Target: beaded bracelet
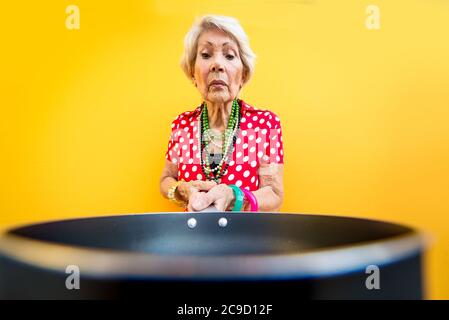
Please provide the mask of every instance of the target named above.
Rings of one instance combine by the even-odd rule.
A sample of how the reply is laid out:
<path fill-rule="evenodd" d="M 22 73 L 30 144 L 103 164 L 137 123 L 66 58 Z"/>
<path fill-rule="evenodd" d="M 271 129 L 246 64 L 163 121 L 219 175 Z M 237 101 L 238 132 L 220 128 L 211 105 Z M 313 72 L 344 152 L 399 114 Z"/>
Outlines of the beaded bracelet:
<path fill-rule="evenodd" d="M 231 185 L 227 185 L 233 190 L 235 197 L 235 203 L 233 208 L 232 211 L 241 211 L 242 207 L 243 207 L 244 195 L 243 191 L 238 187 L 236 185 L 230 184 Z"/>
<path fill-rule="evenodd" d="M 252 192 L 248 190 L 244 189 L 241 189 L 244 194 L 246 199 L 250 202 L 251 207 L 251 211 L 253 212 L 257 212 L 258 210 L 258 203 L 256 198 Z"/>

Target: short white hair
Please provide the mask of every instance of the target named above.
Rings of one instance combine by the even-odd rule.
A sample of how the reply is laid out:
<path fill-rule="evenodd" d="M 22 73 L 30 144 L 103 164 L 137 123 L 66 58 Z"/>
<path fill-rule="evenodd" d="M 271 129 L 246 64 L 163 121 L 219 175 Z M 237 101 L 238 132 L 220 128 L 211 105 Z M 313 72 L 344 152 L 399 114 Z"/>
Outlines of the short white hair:
<path fill-rule="evenodd" d="M 197 54 L 198 40 L 201 34 L 205 31 L 217 29 L 225 33 L 236 41 L 239 51 L 240 58 L 243 65 L 243 73 L 244 83 L 248 82 L 254 73 L 256 56 L 250 47 L 248 37 L 236 18 L 216 15 L 206 15 L 198 19 L 198 17 L 195 22 L 184 38 L 184 51 L 181 60 L 181 67 L 182 69 L 189 79 L 192 79 L 194 72 L 194 67 Z"/>

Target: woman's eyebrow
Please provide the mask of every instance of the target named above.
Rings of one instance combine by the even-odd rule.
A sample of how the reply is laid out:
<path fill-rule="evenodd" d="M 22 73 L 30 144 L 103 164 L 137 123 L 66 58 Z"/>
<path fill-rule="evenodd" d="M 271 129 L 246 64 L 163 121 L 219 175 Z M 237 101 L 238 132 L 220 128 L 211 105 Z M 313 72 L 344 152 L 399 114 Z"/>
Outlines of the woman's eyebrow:
<path fill-rule="evenodd" d="M 237 54 L 238 50 L 235 47 L 232 42 L 224 42 L 222 45 L 223 49 L 229 49 L 233 51 Z M 214 45 L 212 42 L 208 41 L 201 43 L 198 45 L 198 49 L 200 50 L 204 49 L 208 47 L 214 47 Z"/>
<path fill-rule="evenodd" d="M 214 44 L 212 42 L 208 41 L 204 42 L 206 43 L 201 43 L 200 46 L 214 46 Z M 232 48 L 232 43 L 230 42 L 225 42 L 221 45 L 224 47 L 225 46 L 231 46 Z"/>

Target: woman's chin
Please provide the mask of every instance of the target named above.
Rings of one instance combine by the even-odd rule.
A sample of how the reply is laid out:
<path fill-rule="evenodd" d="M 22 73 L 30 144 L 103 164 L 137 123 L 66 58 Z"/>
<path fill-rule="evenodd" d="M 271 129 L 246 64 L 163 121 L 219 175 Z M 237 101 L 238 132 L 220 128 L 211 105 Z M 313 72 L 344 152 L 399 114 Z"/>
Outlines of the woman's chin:
<path fill-rule="evenodd" d="M 213 92 L 208 95 L 208 99 L 206 99 L 212 103 L 222 103 L 231 100 L 228 93 L 222 92 Z"/>

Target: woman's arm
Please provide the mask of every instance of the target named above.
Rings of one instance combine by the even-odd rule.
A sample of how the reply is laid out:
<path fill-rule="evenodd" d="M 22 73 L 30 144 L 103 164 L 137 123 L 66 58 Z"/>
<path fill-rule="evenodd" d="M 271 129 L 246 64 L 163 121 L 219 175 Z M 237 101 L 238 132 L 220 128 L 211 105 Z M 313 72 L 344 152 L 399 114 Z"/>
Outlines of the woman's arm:
<path fill-rule="evenodd" d="M 177 165 L 167 160 L 165 160 L 165 165 L 162 172 L 160 179 L 160 191 L 162 195 L 166 198 L 168 198 L 167 193 L 168 195 L 168 189 L 169 189 L 171 185 L 177 181 L 178 175 L 178 170 Z M 182 199 L 178 193 L 178 191 L 177 190 L 175 195 L 179 199 L 185 200 L 187 199 Z"/>
<path fill-rule="evenodd" d="M 282 205 L 284 196 L 283 185 L 283 164 L 261 164 L 259 168 L 259 189 L 253 192 L 254 195 L 258 201 L 259 211 L 279 211 Z M 246 205 L 245 209 L 249 211 L 249 205 Z"/>
<path fill-rule="evenodd" d="M 184 201 L 188 203 L 187 207 L 188 211 L 195 211 L 195 207 L 203 201 L 204 194 L 200 191 L 208 191 L 212 188 L 218 184 L 213 181 L 204 181 L 198 180 L 194 181 L 184 182 L 180 183 L 176 189 L 175 196 L 176 199 Z M 167 159 L 160 179 L 160 191 L 162 195 L 166 198 L 168 198 L 168 190 L 174 183 L 178 181 L 178 166 L 174 164 Z"/>

